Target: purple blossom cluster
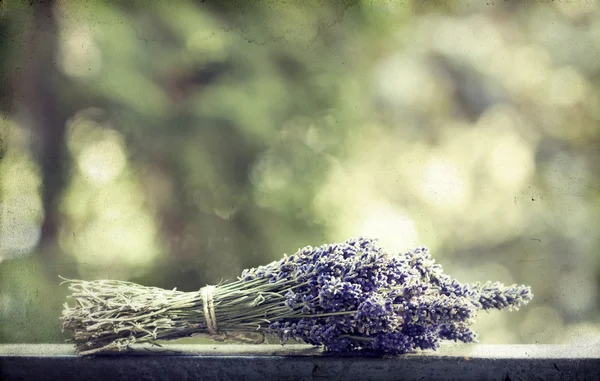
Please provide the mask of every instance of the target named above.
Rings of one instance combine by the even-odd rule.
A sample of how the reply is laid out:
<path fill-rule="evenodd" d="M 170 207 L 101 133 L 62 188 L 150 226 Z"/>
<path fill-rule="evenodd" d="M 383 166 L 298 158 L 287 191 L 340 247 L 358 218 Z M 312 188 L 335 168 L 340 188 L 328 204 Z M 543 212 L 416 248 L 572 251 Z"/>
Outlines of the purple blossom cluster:
<path fill-rule="evenodd" d="M 517 309 L 531 300 L 533 296 L 529 287 L 488 282 L 484 284 L 462 284 L 443 273 L 441 266 L 432 259 L 427 248 L 421 247 L 403 254 L 389 255 L 373 238 L 350 238 L 344 243 L 302 248 L 292 255 L 267 265 L 245 271 L 239 279 L 243 282 L 255 282 L 259 280 L 273 284 L 282 295 L 289 314 L 270 322 L 268 331 L 278 336 L 282 343 L 291 339 L 325 347 L 327 351 L 344 352 L 360 349 L 393 354 L 412 352 L 418 349 L 437 349 L 441 340 L 461 341 L 467 343 L 476 341 L 476 334 L 469 328 L 479 310 L 512 308 Z"/>

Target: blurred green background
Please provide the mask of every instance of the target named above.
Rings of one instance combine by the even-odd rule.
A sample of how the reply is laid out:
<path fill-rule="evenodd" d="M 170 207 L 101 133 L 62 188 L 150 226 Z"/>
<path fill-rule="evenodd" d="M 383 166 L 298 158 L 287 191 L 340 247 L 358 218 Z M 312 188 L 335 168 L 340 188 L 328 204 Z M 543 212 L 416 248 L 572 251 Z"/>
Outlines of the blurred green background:
<path fill-rule="evenodd" d="M 2 1 L 0 13 L 0 342 L 63 342 L 58 319 L 67 294 L 57 276 L 88 279 L 112 278 L 189 291 L 240 275 L 242 269 L 270 262 L 303 246 L 337 242 L 358 235 L 378 237 L 389 250 L 427 245 L 448 274 L 464 282 L 490 280 L 531 285 L 536 298 L 519 312 L 482 313 L 475 327 L 482 343 L 600 343 L 600 183 L 600 8 L 594 1 L 316 1 L 57 1 Z"/>

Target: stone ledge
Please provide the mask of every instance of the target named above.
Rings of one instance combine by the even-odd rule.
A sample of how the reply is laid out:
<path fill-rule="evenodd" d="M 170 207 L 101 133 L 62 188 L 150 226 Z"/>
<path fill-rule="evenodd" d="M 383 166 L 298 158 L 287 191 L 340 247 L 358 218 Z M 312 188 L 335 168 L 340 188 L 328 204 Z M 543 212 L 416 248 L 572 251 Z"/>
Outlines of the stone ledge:
<path fill-rule="evenodd" d="M 96 356 L 82 357 L 75 355 L 71 345 L 53 344 L 0 344 L 0 380 L 96 380 L 100 381 L 125 380 L 363 380 L 564 380 L 600 380 L 600 348 L 596 346 L 546 345 L 443 345 L 437 352 L 429 351 L 399 356 L 377 356 L 366 354 L 335 356 L 306 345 L 187 345 L 169 344 L 162 347 L 139 346 L 129 352 Z"/>

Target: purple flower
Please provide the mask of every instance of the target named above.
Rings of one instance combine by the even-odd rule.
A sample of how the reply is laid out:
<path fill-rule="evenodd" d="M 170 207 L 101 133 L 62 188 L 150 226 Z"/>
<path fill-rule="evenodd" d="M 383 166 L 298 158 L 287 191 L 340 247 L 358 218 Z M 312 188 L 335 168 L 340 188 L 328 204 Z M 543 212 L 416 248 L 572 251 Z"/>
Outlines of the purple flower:
<path fill-rule="evenodd" d="M 278 319 L 269 325 L 268 331 L 278 336 L 282 342 L 293 339 L 324 346 L 327 351 L 344 352 L 359 349 L 396 354 L 406 353 L 419 349 L 437 349 L 441 340 L 472 342 L 476 340 L 476 334 L 468 328 L 478 310 L 493 308 L 517 308 L 527 303 L 533 296 L 529 287 L 515 285 L 507 287 L 499 283 L 462 284 L 443 273 L 442 267 L 433 260 L 428 249 L 421 247 L 396 256 L 391 256 L 371 238 L 350 238 L 344 243 L 315 247 L 307 246 L 281 261 L 244 272 L 239 280 L 246 282 L 267 275 L 282 282 L 287 280 L 291 289 L 283 293 L 285 306 L 298 314 Z"/>

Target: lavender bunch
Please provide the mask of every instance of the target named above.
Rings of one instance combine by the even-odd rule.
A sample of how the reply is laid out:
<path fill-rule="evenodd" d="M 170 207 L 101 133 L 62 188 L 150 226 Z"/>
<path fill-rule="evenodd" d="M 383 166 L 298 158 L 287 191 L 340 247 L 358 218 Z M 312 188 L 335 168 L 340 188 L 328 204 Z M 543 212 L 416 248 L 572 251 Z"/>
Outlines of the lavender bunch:
<path fill-rule="evenodd" d="M 266 265 L 244 271 L 237 281 L 204 288 L 197 292 L 185 292 L 156 289 L 119 281 L 86 281 L 67 280 L 77 302 L 77 307 L 66 306 L 62 316 L 63 330 L 72 332 L 78 351 L 84 354 L 113 349 L 124 349 L 136 342 L 150 342 L 204 334 L 218 340 L 261 340 L 266 333 L 278 336 L 282 344 L 291 339 L 323 347 L 330 352 L 349 352 L 355 350 L 366 350 L 383 353 L 399 354 L 438 347 L 441 340 L 476 342 L 476 334 L 469 328 L 479 310 L 496 309 L 517 309 L 533 298 L 530 287 L 487 282 L 483 284 L 462 284 L 443 273 L 442 267 L 431 258 L 428 249 L 421 247 L 403 254 L 389 255 L 375 240 L 361 237 L 350 239 L 343 243 L 302 248 L 292 255 Z"/>

